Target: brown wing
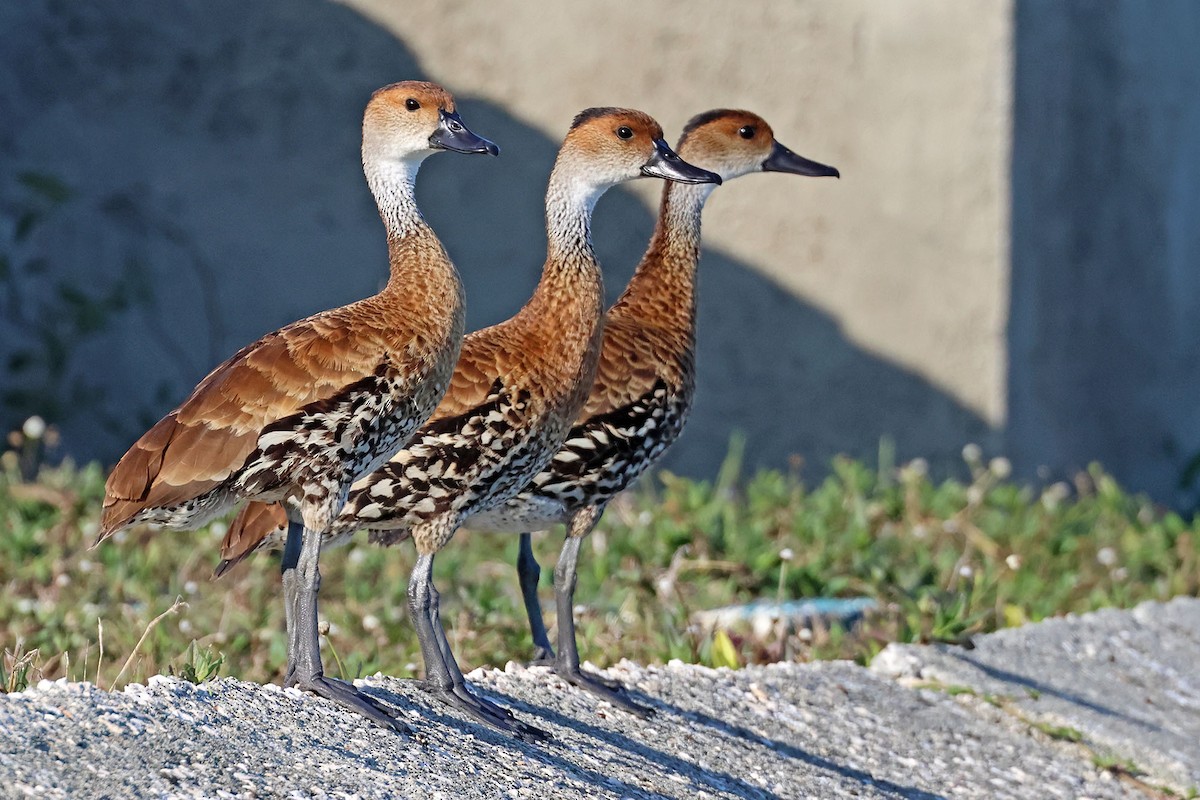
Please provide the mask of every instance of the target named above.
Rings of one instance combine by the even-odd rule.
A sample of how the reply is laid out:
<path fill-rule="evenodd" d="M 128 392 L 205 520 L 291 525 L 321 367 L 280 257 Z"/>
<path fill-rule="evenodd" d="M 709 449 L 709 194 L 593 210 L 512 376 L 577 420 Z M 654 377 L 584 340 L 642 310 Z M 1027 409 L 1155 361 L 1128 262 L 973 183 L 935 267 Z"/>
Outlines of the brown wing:
<path fill-rule="evenodd" d="M 512 360 L 513 347 L 503 344 L 508 341 L 502 328 L 493 327 L 466 337 L 447 393 L 425 426 L 457 418 L 484 405 L 495 389 L 498 378 L 508 373 Z M 215 577 L 222 575 L 253 552 L 264 539 L 276 530 L 286 527 L 288 521 L 283 507 L 277 503 L 250 502 L 245 505 L 234 519 L 222 542 L 221 561 L 216 570 Z"/>
<path fill-rule="evenodd" d="M 187 399 L 140 438 L 121 459 L 107 479 L 99 542 L 125 525 L 142 509 L 173 506 L 200 496 L 219 484 L 240 468 L 254 450 L 262 428 L 296 413 L 309 404 L 333 398 L 350 386 L 373 374 L 386 359 L 388 350 L 382 330 L 353 325 L 345 307 L 305 320 L 270 334 L 243 349 L 206 376 Z"/>
<path fill-rule="evenodd" d="M 581 422 L 595 416 L 611 413 L 629 405 L 653 391 L 655 384 L 661 378 L 671 381 L 678 379 L 674 351 L 678 349 L 679 343 L 668 341 L 662 331 L 645 328 L 634 321 L 617 316 L 610 316 L 605 323 L 602 349 L 595 381 L 584 407 L 577 419 Z"/>
<path fill-rule="evenodd" d="M 214 578 L 220 577 L 251 554 L 266 537 L 275 531 L 288 526 L 288 520 L 284 508 L 278 503 L 249 502 L 241 509 L 232 522 L 222 542 L 220 555 L 222 560 L 214 572 Z"/>
<path fill-rule="evenodd" d="M 516 352 L 505 331 L 498 326 L 471 333 L 466 337 L 447 392 L 426 424 L 463 415 L 486 403 L 497 381 L 510 375 L 516 361 Z"/>

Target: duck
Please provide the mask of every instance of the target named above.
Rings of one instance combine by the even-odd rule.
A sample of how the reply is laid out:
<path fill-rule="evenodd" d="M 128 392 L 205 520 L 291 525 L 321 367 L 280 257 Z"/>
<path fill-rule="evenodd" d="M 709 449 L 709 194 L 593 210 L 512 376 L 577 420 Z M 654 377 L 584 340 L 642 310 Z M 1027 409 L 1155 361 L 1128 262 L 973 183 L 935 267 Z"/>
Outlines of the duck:
<path fill-rule="evenodd" d="M 701 211 L 717 184 L 668 183 L 663 189 L 655 232 L 628 285 L 607 313 L 596 381 L 562 448 L 531 482 L 510 500 L 474 515 L 465 525 L 475 531 L 521 532 L 517 571 L 535 648 L 534 662 L 550 665 L 563 680 L 643 717 L 651 713 L 649 708 L 631 700 L 617 684 L 581 669 L 573 617 L 578 557 L 583 539 L 595 528 L 608 502 L 650 468 L 681 435 L 695 396 L 696 280 L 701 238 Z M 771 126 L 759 115 L 744 110 L 716 109 L 695 116 L 685 125 L 676 150 L 686 161 L 719 174 L 724 182 L 756 172 L 777 172 L 816 177 L 841 177 L 837 169 L 798 155 L 776 140 Z M 554 572 L 558 648 L 552 647 L 543 619 L 537 591 L 541 571 L 532 551 L 531 533 L 561 523 L 566 526 L 566 537 Z"/>
<path fill-rule="evenodd" d="M 333 525 L 336 540 L 346 541 L 359 529 L 368 529 L 370 542 L 387 546 L 411 538 L 418 552 L 407 589 L 410 618 L 416 630 L 424 663 L 426 688 L 441 701 L 481 723 L 526 741 L 545 739 L 547 734 L 470 690 L 453 655 L 440 620 L 439 597 L 431 575 L 435 557 L 469 516 L 509 499 L 527 485 L 561 447 L 592 386 L 600 353 L 603 312 L 603 281 L 591 238 L 591 215 L 596 202 L 608 188 L 642 176 L 692 183 L 719 183 L 720 176 L 685 163 L 665 142 L 661 126 L 645 112 L 625 108 L 597 107 L 584 110 L 574 120 L 558 152 L 546 193 L 547 256 L 534 294 L 513 318 L 467 335 L 447 393 L 433 415 L 386 465 L 356 483 Z M 282 509 L 250 505 L 233 521 L 222 545 L 220 573 L 260 548 L 277 548 L 282 542 Z"/>
<path fill-rule="evenodd" d="M 386 231 L 390 268 L 387 283 L 376 295 L 311 316 L 264 335 L 213 369 L 177 407 L 142 435 L 120 459 L 107 478 L 100 527 L 94 547 L 123 529 L 146 522 L 177 529 L 198 528 L 243 500 L 288 501 L 282 574 L 288 638 L 285 686 L 295 686 L 342 705 L 389 729 L 412 733 L 383 706 L 349 684 L 324 676 L 319 649 L 317 607 L 320 550 L 355 480 L 384 464 L 434 411 L 448 387 L 464 336 L 464 292 L 458 271 L 416 205 L 415 181 L 423 160 L 436 152 L 498 155 L 499 147 L 466 128 L 451 93 L 435 83 L 403 80 L 375 91 L 366 105 L 362 127 L 362 166 Z"/>

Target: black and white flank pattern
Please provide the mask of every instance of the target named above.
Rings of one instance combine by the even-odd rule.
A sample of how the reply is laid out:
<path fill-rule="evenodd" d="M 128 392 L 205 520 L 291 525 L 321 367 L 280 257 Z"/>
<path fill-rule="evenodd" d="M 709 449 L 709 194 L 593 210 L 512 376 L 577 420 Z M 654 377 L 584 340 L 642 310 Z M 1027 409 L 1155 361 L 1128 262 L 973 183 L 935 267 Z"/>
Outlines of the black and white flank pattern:
<path fill-rule="evenodd" d="M 265 429 L 258 439 L 258 446 L 235 483 L 239 492 L 266 498 L 275 487 L 282 493 L 291 485 L 304 485 L 306 492 L 304 503 L 311 505 L 326 505 L 331 521 L 346 497 L 339 489 L 384 463 L 406 440 L 420 422 L 422 407 L 429 408 L 426 399 L 415 395 L 408 384 L 393 373 L 381 369 L 380 374 L 361 380 L 337 396 L 313 405 Z"/>
<path fill-rule="evenodd" d="M 642 474 L 678 437 L 684 426 L 690 407 L 688 392 L 672 392 L 661 378 L 651 390 L 636 401 L 607 413 L 594 416 L 572 428 L 566 441 L 545 469 L 536 475 L 525 490 L 506 502 L 472 517 L 465 525 L 473 529 L 509 532 L 537 530 L 566 520 L 580 508 L 605 504 Z"/>
<path fill-rule="evenodd" d="M 431 403 L 432 390 L 412 391 L 412 380 L 403 380 L 385 365 L 374 375 L 356 382 L 337 395 L 309 406 L 262 429 L 255 449 L 229 478 L 209 491 L 175 506 L 144 509 L 130 523 L 149 522 L 177 527 L 201 525 L 227 510 L 234 497 L 255 496 L 265 501 L 289 500 L 292 508 L 298 500 L 317 510 L 317 516 L 331 521 L 344 504 L 347 488 L 354 480 L 383 464 L 411 435 Z M 304 497 L 284 497 L 294 486 L 304 486 Z"/>
<path fill-rule="evenodd" d="M 405 449 L 352 487 L 346 504 L 333 524 L 334 539 L 340 541 L 359 529 L 369 528 L 372 542 L 390 544 L 407 538 L 411 529 L 422 522 L 441 518 L 455 526 L 468 515 L 508 496 L 527 483 L 545 463 L 541 456 L 549 449 L 546 443 L 563 434 L 531 420 L 530 395 L 526 390 L 511 392 L 497 379 L 484 403 L 467 413 L 431 423 L 422 428 Z"/>

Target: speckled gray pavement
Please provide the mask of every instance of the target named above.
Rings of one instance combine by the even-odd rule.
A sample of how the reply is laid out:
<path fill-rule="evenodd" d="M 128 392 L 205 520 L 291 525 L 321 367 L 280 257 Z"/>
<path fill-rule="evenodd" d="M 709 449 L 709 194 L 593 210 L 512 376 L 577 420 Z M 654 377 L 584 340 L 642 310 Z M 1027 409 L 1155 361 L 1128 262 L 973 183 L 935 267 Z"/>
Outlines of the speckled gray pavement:
<path fill-rule="evenodd" d="M 0 796 L 47 798 L 214 797 L 277 798 L 714 798 L 1159 798 L 1156 778 L 1132 779 L 1097 768 L 1087 748 L 1039 733 L 1008 708 L 969 694 L 922 687 L 911 676 L 954 653 L 935 648 L 904 648 L 885 659 L 913 667 L 900 679 L 845 663 L 789 664 L 732 671 L 677 664 L 649 668 L 623 662 L 609 671 L 659 712 L 646 722 L 566 685 L 543 668 L 474 671 L 469 677 L 479 689 L 553 735 L 551 743 L 523 744 L 477 726 L 430 700 L 416 683 L 384 677 L 359 682 L 369 693 L 397 709 L 419 733 L 415 739 L 381 730 L 321 699 L 290 690 L 226 679 L 198 686 L 164 677 L 113 694 L 87 685 L 45 682 L 28 692 L 0 697 Z M 1139 731 L 1182 739 L 1195 730 L 1197 693 L 1182 668 L 1200 660 L 1200 642 L 1195 629 L 1200 601 L 1192 600 L 1054 623 L 1060 630 L 1042 624 L 980 639 L 972 657 L 1003 651 L 1037 666 L 1038 704 L 1080 694 L 1056 670 L 1069 668 L 1101 693 L 1088 707 L 1115 746 Z M 1114 654 L 1109 668 L 1083 671 L 1073 651 L 1090 652 Z M 1142 683 L 1125 683 L 1118 675 L 1142 674 Z M 1152 694 L 1155 706 L 1129 709 Z M 1122 749 L 1146 768 L 1150 761 Z"/>
<path fill-rule="evenodd" d="M 1050 620 L 977 638 L 975 649 L 892 645 L 876 658 L 871 669 L 882 674 L 964 687 L 1002 699 L 1028 719 L 1081 732 L 1083 743 L 1100 756 L 1128 761 L 1158 781 L 1184 793 L 1200 787 L 1200 599 L 1178 598 L 1168 603 L 1146 603 L 1130 611 L 1111 610 Z"/>

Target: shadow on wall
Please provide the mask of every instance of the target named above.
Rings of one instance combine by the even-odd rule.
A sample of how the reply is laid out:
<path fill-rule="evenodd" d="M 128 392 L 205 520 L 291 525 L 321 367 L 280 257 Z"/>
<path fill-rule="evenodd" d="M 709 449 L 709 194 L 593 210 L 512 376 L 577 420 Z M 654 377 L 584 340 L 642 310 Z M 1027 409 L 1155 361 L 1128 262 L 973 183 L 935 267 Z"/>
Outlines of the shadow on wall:
<path fill-rule="evenodd" d="M 1100 8 L 1086 3 L 1016 3 L 1015 95 L 1012 170 L 1012 289 L 1008 337 L 1010 357 L 1008 447 L 1018 468 L 1028 473 L 1041 464 L 1062 475 L 1099 459 L 1128 487 L 1149 492 L 1161 501 L 1194 508 L 1200 495 L 1200 367 L 1200 178 L 1200 53 L 1192 44 L 1200 34 L 1200 6 L 1185 1 L 1162 3 L 1151 16 L 1137 2 L 1120 2 Z"/>
<path fill-rule="evenodd" d="M 95 331 L 71 343 L 65 375 L 86 388 L 62 427 L 67 451 L 112 462 L 141 430 L 173 406 L 207 369 L 249 340 L 292 319 L 369 294 L 387 278 L 383 233 L 358 163 L 361 109 L 373 88 L 424 73 L 404 44 L 347 8 L 317 0 L 251 4 L 230 0 L 183 3 L 164 16 L 155 0 L 123 0 L 107 9 L 54 3 L 9 4 L 0 13 L 0 56 L 10 77 L 0 82 L 0 112 L 12 122 L 0 131 L 0 185 L 10 201 L 16 173 L 55 175 L 74 192 L 20 248 L 95 297 L 119 289 L 125 293 Z M 943 465 L 956 464 L 962 443 L 993 435 L 984 421 L 921 378 L 852 345 L 829 316 L 790 295 L 744 263 L 707 249 L 701 263 L 700 395 L 690 427 L 666 463 L 677 472 L 713 475 L 735 430 L 747 432 L 749 465 L 784 467 L 794 454 L 804 457 L 811 478 L 839 451 L 873 459 L 882 435 L 894 437 L 900 457 L 924 456 Z M 533 289 L 544 253 L 542 195 L 558 142 L 454 85 L 467 124 L 502 145 L 501 159 L 440 155 L 427 163 L 417 192 L 423 208 L 462 272 L 467 285 L 470 327 L 489 325 L 512 314 Z M 615 298 L 649 239 L 654 216 L 629 193 L 614 190 L 600 204 L 593 233 Z M 10 429 L 21 419 L 11 411 L 0 423 Z M 798 179 L 797 192 L 814 189 Z"/>

